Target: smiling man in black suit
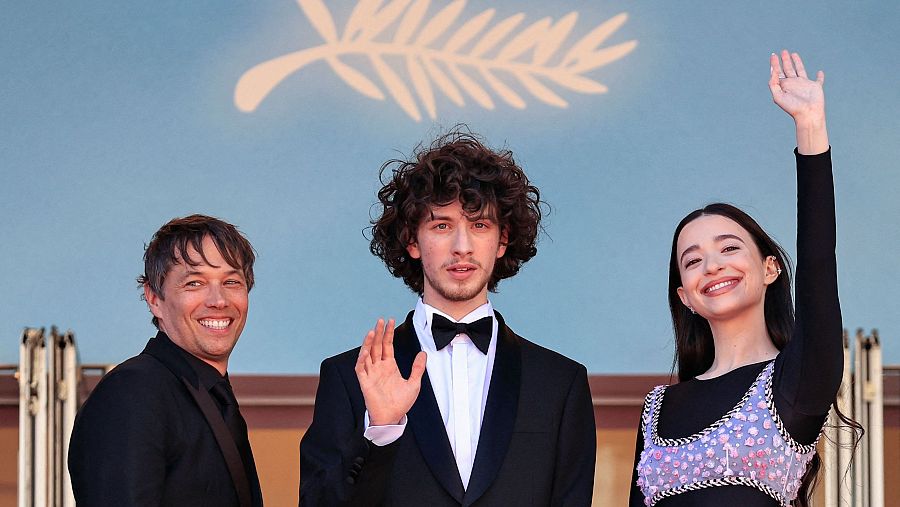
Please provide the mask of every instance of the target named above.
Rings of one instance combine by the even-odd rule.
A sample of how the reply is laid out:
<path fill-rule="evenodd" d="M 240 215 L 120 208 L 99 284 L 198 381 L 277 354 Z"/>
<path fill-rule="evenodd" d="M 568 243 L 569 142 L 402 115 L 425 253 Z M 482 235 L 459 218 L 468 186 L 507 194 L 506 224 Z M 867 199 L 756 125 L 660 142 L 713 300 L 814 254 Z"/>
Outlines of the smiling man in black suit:
<path fill-rule="evenodd" d="M 511 152 L 493 152 L 473 135 L 455 132 L 441 138 L 410 161 L 390 161 L 381 170 L 391 176 L 378 194 L 383 213 L 373 222 L 371 250 L 420 297 L 415 308 L 395 330 L 393 320 L 380 320 L 367 334 L 361 347 L 323 361 L 313 421 L 301 443 L 301 506 L 587 506 L 591 504 L 596 448 L 596 432 L 586 370 L 582 365 L 516 335 L 486 298 L 502 279 L 512 277 L 534 254 L 541 216 L 539 192 L 513 160 Z"/>
<path fill-rule="evenodd" d="M 142 353 L 118 365 L 99 382 L 77 415 L 71 439 L 68 462 L 75 498 L 79 507 L 138 506 L 173 506 L 262 507 L 262 497 L 246 428 L 227 376 L 228 360 L 246 322 L 249 290 L 253 287 L 255 254 L 249 242 L 233 225 L 208 216 L 196 215 L 172 220 L 157 231 L 144 252 L 145 272 L 138 278 L 158 332 Z"/>

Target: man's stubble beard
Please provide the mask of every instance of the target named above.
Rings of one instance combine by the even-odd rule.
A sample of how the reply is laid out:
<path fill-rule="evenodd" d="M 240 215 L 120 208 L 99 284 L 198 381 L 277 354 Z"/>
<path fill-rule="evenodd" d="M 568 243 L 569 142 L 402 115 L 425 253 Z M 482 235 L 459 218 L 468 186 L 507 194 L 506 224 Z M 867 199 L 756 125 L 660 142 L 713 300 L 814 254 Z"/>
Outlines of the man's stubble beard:
<path fill-rule="evenodd" d="M 470 289 L 465 286 L 448 287 L 432 279 L 427 272 L 423 270 L 426 279 L 431 287 L 439 296 L 448 301 L 455 302 L 465 302 L 473 299 L 481 293 L 488 284 L 492 275 L 493 267 L 491 265 L 491 271 L 485 278 Z M 479 263 L 475 261 L 469 261 L 478 266 L 479 269 L 484 270 L 483 266 Z M 445 285 L 453 285 L 451 282 Z M 442 265 L 442 269 L 446 269 Z"/>

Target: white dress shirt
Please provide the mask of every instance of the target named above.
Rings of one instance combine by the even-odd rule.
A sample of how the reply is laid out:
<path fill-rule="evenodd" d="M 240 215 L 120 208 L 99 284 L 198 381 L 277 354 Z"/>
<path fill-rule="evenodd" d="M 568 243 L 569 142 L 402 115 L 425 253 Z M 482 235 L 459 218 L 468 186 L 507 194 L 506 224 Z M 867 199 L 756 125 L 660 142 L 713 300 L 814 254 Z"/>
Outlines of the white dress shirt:
<path fill-rule="evenodd" d="M 486 303 L 465 316 L 458 321 L 419 300 L 411 319 L 422 350 L 427 354 L 426 369 L 457 464 L 464 487 L 467 487 L 478 443 L 496 353 L 498 325 L 491 303 Z M 492 335 L 487 355 L 478 350 L 466 334 L 457 335 L 449 345 L 438 352 L 431 331 L 431 323 L 434 313 L 444 316 L 453 322 L 470 323 L 487 316 L 493 317 Z M 399 425 L 369 426 L 368 415 L 366 411 L 364 436 L 377 445 L 386 445 L 395 441 L 402 435 L 407 422 L 405 416 Z M 458 365 L 464 360 L 463 369 L 467 378 L 467 385 L 463 386 L 468 403 L 454 403 L 453 368 L 453 349 L 459 342 L 464 350 L 459 350 L 456 359 Z M 457 435 L 470 435 L 470 449 L 459 449 L 456 441 Z M 468 404 L 468 421 L 462 421 L 466 416 L 455 413 L 464 409 Z M 457 424 L 467 424 L 468 428 L 458 428 Z M 460 400 L 463 393 L 457 392 L 456 399 Z"/>

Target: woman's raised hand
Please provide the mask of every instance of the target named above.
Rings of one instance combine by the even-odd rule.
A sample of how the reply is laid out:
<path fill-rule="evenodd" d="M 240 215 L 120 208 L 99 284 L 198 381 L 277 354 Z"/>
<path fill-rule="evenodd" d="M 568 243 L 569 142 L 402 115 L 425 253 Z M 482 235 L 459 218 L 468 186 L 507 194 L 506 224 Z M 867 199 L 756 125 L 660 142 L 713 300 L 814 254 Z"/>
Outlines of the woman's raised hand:
<path fill-rule="evenodd" d="M 824 80 L 824 71 L 818 71 L 815 80 L 809 79 L 799 54 L 782 50 L 780 57 L 774 53 L 770 56 L 770 65 L 771 69 L 769 86 L 774 102 L 794 119 L 797 129 L 798 151 L 802 154 L 817 154 L 826 151 L 829 145 L 825 125 L 825 101 L 823 88 Z"/>

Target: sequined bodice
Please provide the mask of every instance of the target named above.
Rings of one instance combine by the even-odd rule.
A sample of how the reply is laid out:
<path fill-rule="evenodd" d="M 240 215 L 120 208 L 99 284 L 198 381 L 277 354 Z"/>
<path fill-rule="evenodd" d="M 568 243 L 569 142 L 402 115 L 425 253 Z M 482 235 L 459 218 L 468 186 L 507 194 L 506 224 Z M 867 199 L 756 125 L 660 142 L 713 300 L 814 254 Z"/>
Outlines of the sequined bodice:
<path fill-rule="evenodd" d="M 775 409 L 772 393 L 772 377 L 774 366 L 773 360 L 763 370 L 738 404 L 720 419 L 702 431 L 689 437 L 674 439 L 660 438 L 657 434 L 658 417 L 666 386 L 657 386 L 647 395 L 642 416 L 644 447 L 637 466 L 638 484 L 645 497 L 645 504 L 651 506 L 665 498 L 689 491 L 718 486 L 733 485 L 745 485 L 762 491 L 786 507 L 796 498 L 802 479 L 815 452 L 815 443 L 808 445 L 799 444 L 787 433 Z"/>

